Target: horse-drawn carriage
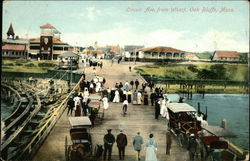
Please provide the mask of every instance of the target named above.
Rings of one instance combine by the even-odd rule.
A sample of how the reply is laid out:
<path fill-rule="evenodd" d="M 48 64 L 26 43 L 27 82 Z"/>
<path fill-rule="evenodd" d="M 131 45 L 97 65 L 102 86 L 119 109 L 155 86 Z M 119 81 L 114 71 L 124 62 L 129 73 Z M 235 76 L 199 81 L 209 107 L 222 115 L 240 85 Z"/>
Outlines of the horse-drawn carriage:
<path fill-rule="evenodd" d="M 90 101 L 91 100 L 89 104 L 90 112 L 91 110 L 90 114 L 91 112 L 90 118 L 92 122 L 101 123 L 104 117 L 104 109 L 102 108 L 101 97 L 101 96 L 97 94 L 93 94 L 89 96 Z"/>
<path fill-rule="evenodd" d="M 65 142 L 65 153 L 66 161 L 75 161 L 90 160 L 92 157 L 92 140 L 90 132 L 89 134 L 89 129 L 91 126 L 90 118 L 81 116 L 82 117 L 69 117 L 69 122 L 71 127 L 70 130 L 70 136 L 72 144 L 68 143 L 67 137 L 66 135 Z"/>
<path fill-rule="evenodd" d="M 168 107 L 169 119 L 169 127 L 172 132 L 177 135 L 181 146 L 187 146 L 188 138 L 189 138 L 189 134 L 193 133 L 200 142 L 200 151 L 202 159 L 206 159 L 209 160 L 208 157 L 214 157 L 215 152 L 219 152 L 221 156 L 222 157 L 226 158 L 229 154 L 230 155 L 228 142 L 223 139 L 225 137 L 236 137 L 233 133 L 226 129 L 218 126 L 203 126 L 202 121 L 206 121 L 207 115 L 208 114 L 201 113 L 199 107 L 199 103 L 198 106 L 198 113 L 195 108 L 185 103 L 169 103 Z M 199 119 L 200 116 L 203 116 L 203 118 Z"/>

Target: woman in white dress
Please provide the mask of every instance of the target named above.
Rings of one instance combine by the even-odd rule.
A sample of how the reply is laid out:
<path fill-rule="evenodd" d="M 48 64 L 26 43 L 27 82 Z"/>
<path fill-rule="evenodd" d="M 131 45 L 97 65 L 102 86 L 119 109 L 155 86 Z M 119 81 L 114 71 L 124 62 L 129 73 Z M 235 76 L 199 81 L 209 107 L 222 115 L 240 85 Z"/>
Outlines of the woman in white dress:
<path fill-rule="evenodd" d="M 96 84 L 96 92 L 100 92 L 101 88 L 101 84 L 102 83 L 98 82 Z"/>
<path fill-rule="evenodd" d="M 113 100 L 113 102 L 118 103 L 120 102 L 119 91 L 117 89 L 115 92 L 115 96 Z"/>
<path fill-rule="evenodd" d="M 164 113 L 164 112 L 166 108 L 166 102 L 164 98 L 162 101 L 161 99 L 160 108 L 160 114 L 163 118 L 164 116 L 163 117 Z"/>
<path fill-rule="evenodd" d="M 149 139 L 146 143 L 146 154 L 145 161 L 158 161 L 157 157 L 156 156 L 157 145 L 155 141 L 153 139 L 153 134 L 150 134 L 149 137 Z"/>
<path fill-rule="evenodd" d="M 109 106 L 108 101 L 108 99 L 106 95 L 105 95 L 102 100 L 103 102 L 103 107 L 106 111 L 107 110 Z"/>
<path fill-rule="evenodd" d="M 141 92 L 138 92 L 137 99 L 137 104 L 140 105 L 141 105 L 142 96 Z"/>

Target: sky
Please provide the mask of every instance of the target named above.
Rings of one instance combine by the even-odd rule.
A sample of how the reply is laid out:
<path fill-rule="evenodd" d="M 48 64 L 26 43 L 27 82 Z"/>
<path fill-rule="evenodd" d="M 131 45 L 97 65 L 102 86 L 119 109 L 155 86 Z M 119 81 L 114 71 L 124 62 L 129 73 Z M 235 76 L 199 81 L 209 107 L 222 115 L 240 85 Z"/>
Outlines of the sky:
<path fill-rule="evenodd" d="M 96 40 L 99 46 L 112 45 L 144 45 L 145 47 L 156 46 L 167 46 L 191 52 L 198 52 L 220 50 L 232 50 L 242 52 L 249 52 L 249 3 L 246 1 L 149 1 L 13 1 L 9 0 L 3 3 L 2 32 L 2 37 L 7 38 L 6 34 L 11 23 L 12 23 L 15 34 L 23 38 L 38 38 L 40 35 L 40 26 L 48 23 L 52 25 L 61 32 L 61 40 L 66 42 L 71 45 L 84 46 L 82 47 L 93 45 Z"/>

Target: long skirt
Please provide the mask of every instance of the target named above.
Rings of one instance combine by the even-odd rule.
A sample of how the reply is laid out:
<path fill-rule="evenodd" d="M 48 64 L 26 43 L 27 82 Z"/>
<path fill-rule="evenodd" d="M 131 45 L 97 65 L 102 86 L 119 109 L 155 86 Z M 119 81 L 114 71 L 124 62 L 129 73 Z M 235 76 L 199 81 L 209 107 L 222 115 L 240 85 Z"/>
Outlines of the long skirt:
<path fill-rule="evenodd" d="M 138 105 L 141 105 L 141 96 L 138 96 L 138 100 L 137 101 Z"/>
<path fill-rule="evenodd" d="M 153 146 L 149 146 L 148 148 L 147 146 L 146 153 L 145 161 L 158 161 L 156 155 L 155 151 L 155 147 Z"/>
<path fill-rule="evenodd" d="M 128 97 L 128 103 L 131 103 L 131 94 L 129 94 Z"/>
<path fill-rule="evenodd" d="M 144 105 L 148 105 L 148 98 L 144 98 Z"/>
<path fill-rule="evenodd" d="M 109 106 L 108 102 L 104 101 L 106 102 L 103 102 L 103 107 L 106 111 L 107 110 Z"/>
<path fill-rule="evenodd" d="M 79 105 L 77 105 L 75 112 L 75 116 L 81 116 L 81 109 Z"/>
<path fill-rule="evenodd" d="M 113 98 L 113 102 L 119 103 L 120 101 L 119 95 L 115 95 L 114 100 Z"/>

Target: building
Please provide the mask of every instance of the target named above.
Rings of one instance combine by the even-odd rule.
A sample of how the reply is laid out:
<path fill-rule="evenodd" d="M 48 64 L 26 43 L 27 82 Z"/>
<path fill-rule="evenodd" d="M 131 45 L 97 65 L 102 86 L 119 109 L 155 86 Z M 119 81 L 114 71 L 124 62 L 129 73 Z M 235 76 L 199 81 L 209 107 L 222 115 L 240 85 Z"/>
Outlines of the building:
<path fill-rule="evenodd" d="M 34 58 L 42 59 L 47 60 L 57 60 L 59 55 L 69 50 L 69 44 L 60 40 L 60 34 L 61 34 L 55 27 L 50 24 L 46 24 L 42 26 L 40 26 L 41 31 L 40 36 L 40 38 L 34 39 L 30 39 L 30 48 L 29 52 L 31 57 Z"/>
<path fill-rule="evenodd" d="M 3 39 L 2 42 L 2 58 L 5 59 L 16 59 L 20 58 L 27 59 L 28 57 L 29 42 L 28 39 L 19 38 L 18 36 L 15 37 L 14 29 L 13 28 L 11 23 L 7 33 L 7 39 Z"/>
<path fill-rule="evenodd" d="M 136 53 L 132 55 L 131 53 L 130 57 L 133 59 L 131 60 L 144 61 L 157 61 L 174 60 L 183 60 L 186 52 L 181 50 L 169 47 L 159 46 L 155 46 L 157 47 L 151 47 L 139 49 L 134 52 Z"/>
<path fill-rule="evenodd" d="M 121 55 L 123 51 L 123 49 L 118 45 L 105 45 L 107 46 L 105 47 L 110 49 L 110 53 L 114 54 L 115 55 Z"/>
<path fill-rule="evenodd" d="M 240 60 L 240 56 L 238 52 L 236 51 L 215 51 L 213 55 L 213 56 L 212 60 L 217 61 L 238 61 Z"/>
<path fill-rule="evenodd" d="M 91 50 L 85 49 L 84 52 L 88 57 L 92 57 L 100 59 L 104 59 L 105 58 L 105 54 L 107 54 L 102 50 Z"/>
<path fill-rule="evenodd" d="M 127 61 L 133 59 L 131 58 L 135 56 L 133 55 L 136 55 L 136 51 L 139 49 L 141 49 L 145 47 L 141 45 L 142 46 L 136 45 L 125 45 L 124 48 L 124 52 L 123 57 L 124 55 L 124 60 Z"/>
<path fill-rule="evenodd" d="M 198 55 L 193 54 L 188 54 L 184 56 L 184 59 L 190 61 L 196 61 L 201 59 L 197 56 Z"/>

